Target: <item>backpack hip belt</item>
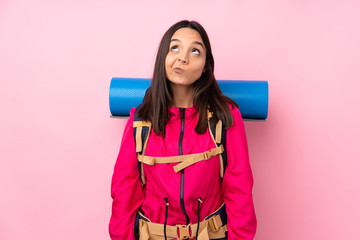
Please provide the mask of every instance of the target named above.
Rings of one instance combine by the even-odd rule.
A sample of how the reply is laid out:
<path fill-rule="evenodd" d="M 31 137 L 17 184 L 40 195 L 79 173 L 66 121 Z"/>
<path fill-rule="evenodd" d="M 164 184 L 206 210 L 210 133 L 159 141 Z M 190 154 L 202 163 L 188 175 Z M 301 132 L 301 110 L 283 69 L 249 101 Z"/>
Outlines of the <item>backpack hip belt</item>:
<path fill-rule="evenodd" d="M 227 237 L 227 221 L 226 217 L 225 204 L 222 204 L 215 212 L 206 217 L 203 221 L 199 223 L 199 233 L 197 237 L 198 240 L 222 239 Z M 164 240 L 164 224 L 153 223 L 139 212 L 139 229 L 140 235 L 139 240 Z M 169 225 L 166 226 L 166 234 L 167 238 L 180 240 L 184 239 L 195 238 L 197 230 L 198 224 L 181 225 L 177 225 L 173 226 Z"/>

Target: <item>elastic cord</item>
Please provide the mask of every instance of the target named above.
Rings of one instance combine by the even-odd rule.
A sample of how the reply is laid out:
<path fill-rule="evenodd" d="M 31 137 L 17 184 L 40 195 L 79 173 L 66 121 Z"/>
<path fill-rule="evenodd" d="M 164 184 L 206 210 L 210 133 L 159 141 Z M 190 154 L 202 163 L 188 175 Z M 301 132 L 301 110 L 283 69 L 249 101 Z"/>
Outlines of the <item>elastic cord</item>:
<path fill-rule="evenodd" d="M 197 225 L 196 236 L 196 240 L 198 239 L 199 224 L 200 222 L 200 203 L 202 203 L 202 202 L 201 198 L 198 198 L 198 215 L 197 213 L 198 217 Z"/>
<path fill-rule="evenodd" d="M 166 205 L 165 217 L 164 226 L 164 236 L 165 240 L 167 240 L 166 230 L 166 226 L 168 213 L 168 205 L 169 207 L 168 198 L 166 197 L 164 198 L 166 202 Z"/>

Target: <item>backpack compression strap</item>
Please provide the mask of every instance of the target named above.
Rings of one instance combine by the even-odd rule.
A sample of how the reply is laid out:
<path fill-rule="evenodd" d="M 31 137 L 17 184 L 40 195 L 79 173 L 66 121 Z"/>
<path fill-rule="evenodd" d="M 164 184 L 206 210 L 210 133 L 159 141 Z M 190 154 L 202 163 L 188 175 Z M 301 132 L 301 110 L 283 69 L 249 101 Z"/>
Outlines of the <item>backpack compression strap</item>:
<path fill-rule="evenodd" d="M 184 155 L 167 157 L 155 157 L 140 155 L 138 155 L 138 161 L 144 163 L 148 165 L 152 165 L 162 163 L 174 163 L 179 162 L 179 164 L 178 164 L 173 167 L 175 172 L 178 172 L 183 169 L 191 165 L 200 161 L 207 160 L 217 155 L 222 153 L 224 149 L 222 145 L 219 145 L 221 146 L 209 150 L 205 152 L 193 154 Z"/>

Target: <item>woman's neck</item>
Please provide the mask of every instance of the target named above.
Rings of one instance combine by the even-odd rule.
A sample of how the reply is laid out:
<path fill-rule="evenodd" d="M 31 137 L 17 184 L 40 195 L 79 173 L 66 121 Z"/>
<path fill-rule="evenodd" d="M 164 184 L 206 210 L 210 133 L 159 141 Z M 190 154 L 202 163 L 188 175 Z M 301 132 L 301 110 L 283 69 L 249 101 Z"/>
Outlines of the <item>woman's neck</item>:
<path fill-rule="evenodd" d="M 193 105 L 194 98 L 193 95 L 193 85 L 188 86 L 171 84 L 171 86 L 173 94 L 173 101 L 174 99 L 172 106 L 175 107 L 185 108 L 192 107 Z"/>

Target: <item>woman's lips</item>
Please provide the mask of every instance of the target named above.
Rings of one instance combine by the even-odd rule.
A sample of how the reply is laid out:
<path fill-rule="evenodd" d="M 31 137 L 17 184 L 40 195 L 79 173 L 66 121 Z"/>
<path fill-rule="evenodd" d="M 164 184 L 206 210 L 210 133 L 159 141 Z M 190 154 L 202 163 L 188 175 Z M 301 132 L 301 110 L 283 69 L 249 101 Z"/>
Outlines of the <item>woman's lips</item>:
<path fill-rule="evenodd" d="M 184 72 L 185 71 L 181 68 L 177 68 L 179 67 L 175 68 L 174 67 L 174 72 L 180 74 Z"/>

